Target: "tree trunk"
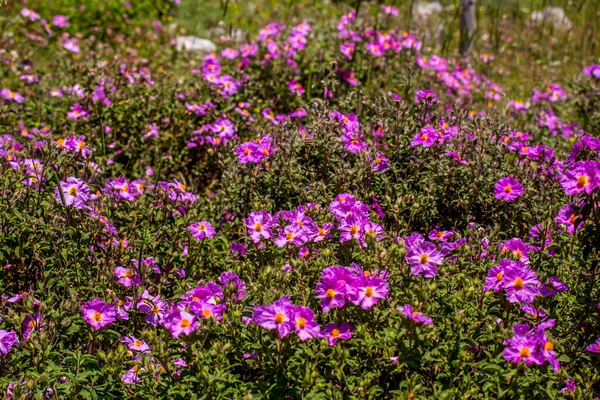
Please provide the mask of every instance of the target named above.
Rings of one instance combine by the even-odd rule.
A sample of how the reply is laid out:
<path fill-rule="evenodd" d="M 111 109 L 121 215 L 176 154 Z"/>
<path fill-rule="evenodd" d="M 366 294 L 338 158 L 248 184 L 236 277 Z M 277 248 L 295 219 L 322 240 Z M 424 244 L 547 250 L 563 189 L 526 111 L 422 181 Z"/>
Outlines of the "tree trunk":
<path fill-rule="evenodd" d="M 460 50 L 462 57 L 470 57 L 472 51 L 476 27 L 476 19 L 475 15 L 476 5 L 476 0 L 461 0 L 461 10 L 460 27 L 461 33 Z"/>

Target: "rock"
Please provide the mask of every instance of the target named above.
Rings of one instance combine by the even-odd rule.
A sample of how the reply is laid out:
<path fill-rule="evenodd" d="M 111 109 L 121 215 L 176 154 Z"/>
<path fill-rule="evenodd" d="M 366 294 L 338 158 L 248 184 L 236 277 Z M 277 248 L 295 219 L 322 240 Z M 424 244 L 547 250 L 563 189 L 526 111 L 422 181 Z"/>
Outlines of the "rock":
<path fill-rule="evenodd" d="M 207 39 L 203 39 L 195 36 L 180 36 L 176 38 L 176 47 L 177 51 L 182 51 L 186 50 L 191 51 L 195 51 L 208 53 L 216 51 L 216 45 L 211 41 Z"/>
<path fill-rule="evenodd" d="M 442 12 L 443 8 L 440 2 L 436 1 L 430 2 L 422 2 L 420 1 L 414 6 L 413 11 L 413 15 L 423 18 L 427 18 L 434 14 L 438 14 Z"/>
<path fill-rule="evenodd" d="M 536 25 L 552 25 L 556 29 L 562 29 L 567 30 L 571 28 L 572 24 L 570 20 L 566 15 L 563 9 L 559 7 L 547 7 L 542 10 L 533 11 L 530 17 L 531 21 Z"/>

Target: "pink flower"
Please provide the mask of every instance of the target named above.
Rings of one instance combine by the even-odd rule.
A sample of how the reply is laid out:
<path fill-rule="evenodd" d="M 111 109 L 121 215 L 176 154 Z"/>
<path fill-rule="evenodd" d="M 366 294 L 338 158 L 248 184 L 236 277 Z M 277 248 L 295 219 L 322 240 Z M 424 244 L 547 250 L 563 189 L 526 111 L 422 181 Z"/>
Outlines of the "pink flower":
<path fill-rule="evenodd" d="M 101 300 L 98 299 L 94 300 L 90 300 L 80 307 L 85 321 L 96 330 L 111 324 L 116 321 L 116 312 L 114 306 L 105 303 Z"/>

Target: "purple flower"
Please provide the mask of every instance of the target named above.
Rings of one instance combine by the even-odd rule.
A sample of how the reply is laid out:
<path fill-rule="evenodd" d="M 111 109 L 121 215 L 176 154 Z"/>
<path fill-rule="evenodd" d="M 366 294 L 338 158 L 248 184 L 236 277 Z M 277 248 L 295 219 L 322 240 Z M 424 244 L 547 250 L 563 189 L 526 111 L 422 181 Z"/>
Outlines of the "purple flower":
<path fill-rule="evenodd" d="M 84 320 L 96 330 L 111 324 L 116 321 L 116 312 L 114 306 L 105 303 L 101 300 L 97 299 L 95 300 L 91 300 L 82 305 L 81 308 Z"/>
<path fill-rule="evenodd" d="M 387 157 L 383 156 L 381 152 L 377 152 L 371 164 L 373 172 L 374 171 L 384 171 L 388 169 L 389 169 L 389 167 L 388 163 L 389 159 Z"/>
<path fill-rule="evenodd" d="M 182 334 L 188 335 L 193 332 L 198 328 L 199 324 L 196 320 L 196 316 L 189 313 L 185 311 L 177 309 L 172 309 L 169 313 L 165 315 L 162 322 L 163 326 L 169 330 L 174 338 L 178 337 Z"/>
<path fill-rule="evenodd" d="M 76 54 L 80 52 L 80 49 L 75 38 L 69 38 L 65 40 L 64 40 L 62 44 L 62 47 L 67 50 Z"/>
<path fill-rule="evenodd" d="M 246 286 L 245 285 L 238 276 L 236 273 L 225 271 L 221 273 L 218 279 L 221 284 L 225 287 L 229 287 L 235 294 L 234 299 L 238 301 L 243 299 L 247 293 L 245 290 Z"/>
<path fill-rule="evenodd" d="M 55 15 L 53 18 L 53 25 L 59 27 L 59 28 L 63 28 L 69 25 L 68 21 L 68 17 L 61 15 Z"/>
<path fill-rule="evenodd" d="M 433 322 L 431 318 L 423 315 L 422 312 L 414 311 L 413 307 L 409 304 L 405 304 L 404 306 L 396 308 L 408 319 L 424 325 L 433 325 Z"/>
<path fill-rule="evenodd" d="M 212 225 L 207 221 L 201 221 L 188 226 L 187 229 L 196 240 L 200 240 L 209 239 L 213 238 L 216 232 Z"/>
<path fill-rule="evenodd" d="M 539 287 L 540 283 L 535 272 L 528 268 L 523 263 L 519 263 L 513 268 L 512 268 L 507 272 L 503 287 L 506 292 L 507 300 L 512 303 L 517 302 L 522 302 L 527 304 L 531 303 L 536 296 L 540 293 Z"/>
<path fill-rule="evenodd" d="M 85 207 L 85 203 L 89 200 L 89 187 L 80 179 L 72 177 L 68 177 L 66 181 L 60 181 L 60 189 L 64 198 L 64 206 L 72 206 L 78 209 L 82 209 Z M 56 201 L 62 204 L 61 195 L 59 191 L 59 187 L 55 187 Z"/>
<path fill-rule="evenodd" d="M 245 224 L 248 229 L 249 234 L 255 243 L 259 243 L 261 240 L 261 238 L 269 239 L 273 237 L 273 233 L 271 229 L 275 224 L 271 215 L 265 211 L 261 211 L 257 212 L 253 212 L 249 214 L 245 221 Z"/>
<path fill-rule="evenodd" d="M 85 109 L 78 103 L 75 103 L 71 108 L 69 112 L 67 112 L 67 117 L 76 121 L 80 120 L 81 119 L 89 117 L 90 113 Z"/>
<path fill-rule="evenodd" d="M 69 150 L 81 155 L 85 160 L 92 154 L 92 150 L 86 146 L 86 140 L 85 136 L 78 136 L 80 137 L 71 136 L 65 143 L 65 147 Z"/>
<path fill-rule="evenodd" d="M 587 346 L 586 349 L 587 351 L 595 353 L 600 353 L 600 338 L 598 338 L 595 343 L 593 343 Z"/>
<path fill-rule="evenodd" d="M 35 331 L 46 325 L 42 320 L 43 318 L 42 313 L 37 312 L 32 315 L 27 315 L 24 319 L 22 323 L 23 333 L 23 339 L 28 339 L 31 334 Z"/>
<path fill-rule="evenodd" d="M 144 340 L 137 339 L 132 335 L 128 335 L 130 336 L 123 337 L 121 340 L 122 343 L 126 343 L 129 349 L 132 350 L 141 352 L 142 354 L 151 352 L 150 351 L 150 349 L 148 345 Z"/>
<path fill-rule="evenodd" d="M 303 341 L 305 341 L 312 338 L 316 338 L 320 337 L 320 329 L 318 323 L 314 319 L 314 312 L 310 308 L 302 306 L 295 306 L 293 309 L 294 328 L 299 338 Z"/>
<path fill-rule="evenodd" d="M 0 96 L 6 100 L 13 101 L 19 104 L 23 102 L 24 101 L 24 97 L 19 93 L 15 91 L 12 91 L 8 89 L 5 88 L 0 91 Z"/>
<path fill-rule="evenodd" d="M 569 286 L 564 283 L 555 276 L 551 276 L 548 281 L 543 284 L 540 290 L 541 295 L 545 297 L 551 296 L 555 296 L 558 292 L 569 291 Z"/>
<path fill-rule="evenodd" d="M 331 346 L 335 345 L 336 342 L 341 339 L 346 340 L 350 339 L 352 335 L 352 326 L 346 323 L 343 323 L 340 325 L 333 323 L 329 324 L 325 327 L 325 331 L 326 332 L 322 333 L 322 337 L 328 339 L 328 345 Z"/>
<path fill-rule="evenodd" d="M 256 306 L 253 311 L 252 320 L 258 325 L 269 330 L 277 330 L 281 338 L 283 338 L 289 334 L 295 328 L 294 317 L 294 307 L 289 299 L 289 295 L 287 295 L 268 306 Z"/>
<path fill-rule="evenodd" d="M 367 221 L 360 215 L 352 214 L 340 221 L 338 228 L 342 233 L 340 235 L 340 242 L 345 242 L 350 240 L 355 239 L 360 242 L 363 240 L 364 232 L 364 226 Z"/>
<path fill-rule="evenodd" d="M 428 234 L 428 238 L 431 240 L 436 241 L 446 242 L 453 237 L 454 233 L 454 231 L 446 231 L 435 229 Z"/>
<path fill-rule="evenodd" d="M 291 244 L 299 246 L 305 243 L 308 239 L 305 235 L 304 230 L 296 225 L 286 225 L 278 237 L 272 242 L 279 247 L 283 247 L 288 244 Z"/>
<path fill-rule="evenodd" d="M 508 259 L 504 259 L 496 266 L 492 267 L 488 273 L 484 287 L 484 291 L 488 291 L 493 289 L 495 293 L 496 292 L 503 289 L 506 281 L 505 278 L 508 272 L 517 267 L 518 263 L 514 261 Z"/>
<path fill-rule="evenodd" d="M 424 147 L 430 147 L 434 145 L 437 140 L 439 135 L 436 129 L 428 125 L 423 127 L 419 133 L 413 137 L 411 144 L 412 148 L 420 145 Z"/>
<path fill-rule="evenodd" d="M 584 67 L 582 71 L 586 76 L 592 77 L 596 79 L 600 79 L 600 65 L 589 65 L 591 66 Z"/>
<path fill-rule="evenodd" d="M 408 250 L 405 256 L 405 259 L 410 266 L 412 274 L 415 276 L 421 275 L 426 278 L 432 278 L 437 274 L 438 270 L 437 266 L 443 265 L 444 257 L 442 253 L 438 252 L 434 244 L 423 240 L 424 241 L 419 241 L 409 244 L 407 241 Z"/>
<path fill-rule="evenodd" d="M 130 287 L 133 285 L 137 286 L 141 284 L 141 280 L 138 274 L 137 274 L 131 269 L 120 266 L 114 269 L 115 276 L 118 278 L 118 283 L 126 287 Z"/>
<path fill-rule="evenodd" d="M 255 142 L 245 142 L 238 146 L 234 151 L 238 158 L 240 164 L 245 164 L 250 162 L 257 163 L 261 161 L 259 150 L 258 151 L 259 145 Z"/>
<path fill-rule="evenodd" d="M 598 163 L 593 161 L 578 161 L 571 166 L 568 171 L 563 173 L 559 179 L 560 183 L 565 191 L 568 196 L 584 193 L 591 194 L 598 185 L 600 172 L 598 167 Z"/>
<path fill-rule="evenodd" d="M 502 200 L 508 201 L 512 201 L 523 195 L 524 191 L 523 187 L 518 180 L 511 176 L 500 179 L 496 182 L 495 187 L 494 194 L 497 199 Z"/>
<path fill-rule="evenodd" d="M 575 381 L 571 379 L 567 379 L 565 383 L 566 384 L 564 388 L 561 389 L 561 393 L 574 392 L 575 390 Z M 599 78 L 600 76 L 600 68 L 599 70 Z"/>
<path fill-rule="evenodd" d="M 344 307 L 346 296 L 348 292 L 346 288 L 346 281 L 332 277 L 330 278 L 323 278 L 321 282 L 317 283 L 316 288 L 316 294 L 315 298 L 321 299 L 320 304 L 324 312 L 328 312 L 333 307 Z"/>
<path fill-rule="evenodd" d="M 389 291 L 389 286 L 383 279 L 375 276 L 370 276 L 357 279 L 349 286 L 353 303 L 359 306 L 363 309 L 369 309 L 377 303 L 379 299 L 385 300 Z"/>
<path fill-rule="evenodd" d="M 23 8 L 20 13 L 23 17 L 28 18 L 31 22 L 35 21 L 40 18 L 40 15 L 32 10 L 25 8 Z"/>
<path fill-rule="evenodd" d="M 142 382 L 138 375 L 141 372 L 145 372 L 145 369 L 136 364 L 124 374 L 121 377 L 121 381 L 125 384 L 130 384 Z"/>
<path fill-rule="evenodd" d="M 540 355 L 538 341 L 530 335 L 521 335 L 517 334 L 521 325 L 515 325 L 515 336 L 504 342 L 507 347 L 504 350 L 503 356 L 506 360 L 511 361 L 516 364 L 523 362 L 527 365 L 535 364 L 540 365 L 545 361 L 541 353 Z M 524 325 L 528 331 L 529 329 L 529 325 Z"/>
<path fill-rule="evenodd" d="M 14 331 L 0 330 L 0 356 L 5 355 L 10 352 L 13 346 L 19 343 L 17 335 Z"/>
<path fill-rule="evenodd" d="M 414 93 L 416 94 L 415 101 L 417 102 L 421 101 L 425 103 L 426 104 L 432 104 L 436 102 L 437 102 L 437 97 L 435 93 L 433 91 L 429 90 L 415 90 Z"/>
<path fill-rule="evenodd" d="M 578 230 L 582 228 L 583 224 L 582 215 L 577 212 L 574 204 L 567 204 L 562 207 L 555 219 L 556 222 L 566 226 L 567 228 L 567 232 L 572 235 Z"/>

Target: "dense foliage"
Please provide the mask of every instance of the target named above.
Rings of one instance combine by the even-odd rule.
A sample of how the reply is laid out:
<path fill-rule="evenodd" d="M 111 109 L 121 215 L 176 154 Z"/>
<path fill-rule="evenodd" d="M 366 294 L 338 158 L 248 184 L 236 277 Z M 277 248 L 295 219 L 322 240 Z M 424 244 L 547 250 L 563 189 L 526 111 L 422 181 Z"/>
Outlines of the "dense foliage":
<path fill-rule="evenodd" d="M 85 3 L 107 26 L 90 26 L 80 14 L 10 6 L 0 20 L 0 180 L 0 277 L 0 383 L 8 398 L 592 398 L 600 392 L 600 223 L 598 210 L 600 129 L 600 66 L 590 65 L 571 81 L 551 82 L 518 100 L 480 72 L 494 57 L 484 54 L 476 62 L 431 54 L 420 31 L 402 31 L 396 7 L 375 5 L 343 14 L 334 24 L 302 20 L 270 23 L 246 42 L 221 46 L 218 53 L 198 55 L 177 52 L 173 31 L 154 18 L 168 18 L 174 3 L 142 1 L 134 5 L 103 1 Z"/>

